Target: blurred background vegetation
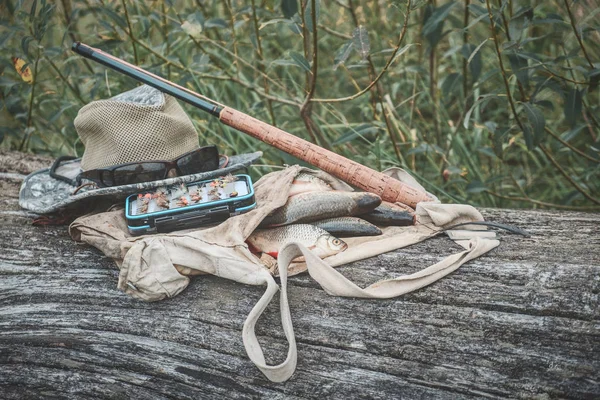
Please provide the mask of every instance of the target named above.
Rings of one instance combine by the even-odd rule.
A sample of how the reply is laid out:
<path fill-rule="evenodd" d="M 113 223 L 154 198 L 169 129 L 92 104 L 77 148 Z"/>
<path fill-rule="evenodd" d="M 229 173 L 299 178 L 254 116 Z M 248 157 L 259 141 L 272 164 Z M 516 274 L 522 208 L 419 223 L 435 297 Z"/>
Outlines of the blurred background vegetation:
<path fill-rule="evenodd" d="M 429 190 L 449 202 L 463 202 L 481 206 L 600 210 L 600 161 L 600 8 L 596 0 L 473 0 L 469 1 L 377 0 L 153 0 L 59 0 L 55 2 L 4 0 L 0 10 L 0 134 L 1 148 L 53 155 L 82 155 L 83 149 L 72 123 L 80 107 L 94 100 L 106 98 L 137 86 L 137 82 L 72 53 L 69 48 L 75 40 L 97 47 L 214 99 L 378 170 L 398 165 L 410 170 Z M 255 169 L 257 175 L 298 160 L 225 126 L 192 106 L 184 105 L 200 133 L 201 142 L 215 144 L 226 154 L 264 150 L 263 166 Z"/>

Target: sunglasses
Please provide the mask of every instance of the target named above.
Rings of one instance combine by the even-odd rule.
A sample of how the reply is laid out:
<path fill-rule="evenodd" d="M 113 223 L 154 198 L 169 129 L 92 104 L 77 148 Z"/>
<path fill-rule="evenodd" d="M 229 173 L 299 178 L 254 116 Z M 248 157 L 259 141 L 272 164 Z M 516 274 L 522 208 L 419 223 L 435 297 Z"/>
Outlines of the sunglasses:
<path fill-rule="evenodd" d="M 74 180 L 60 175 L 56 174 L 56 170 L 62 161 L 73 159 L 75 157 L 59 157 L 55 162 L 50 171 L 50 176 L 68 183 L 75 186 L 80 186 L 83 179 L 91 181 L 102 187 L 118 186 L 166 179 L 170 171 L 175 169 L 178 175 L 187 175 L 215 170 L 219 168 L 219 154 L 216 146 L 205 146 L 185 154 L 172 161 L 153 161 L 135 162 L 123 164 L 81 172 Z"/>

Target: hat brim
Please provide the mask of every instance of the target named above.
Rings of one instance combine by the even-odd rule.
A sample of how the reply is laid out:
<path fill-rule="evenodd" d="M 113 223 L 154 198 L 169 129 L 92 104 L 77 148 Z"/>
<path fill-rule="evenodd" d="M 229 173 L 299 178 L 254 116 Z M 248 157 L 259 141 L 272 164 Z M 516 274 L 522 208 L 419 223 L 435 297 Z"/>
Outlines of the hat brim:
<path fill-rule="evenodd" d="M 39 170 L 27 176 L 22 184 L 19 194 L 19 203 L 21 207 L 39 214 L 49 214 L 81 207 L 91 202 L 96 202 L 105 200 L 116 202 L 125 199 L 128 195 L 159 187 L 211 179 L 231 173 L 246 167 L 262 156 L 262 151 L 229 157 L 228 165 L 224 168 L 212 171 L 170 178 L 163 180 L 133 184 L 100 188 L 88 187 L 83 187 L 75 194 L 76 187 L 63 181 L 50 177 L 50 168 Z M 73 179 L 80 169 L 81 159 L 64 162 L 61 173 Z"/>

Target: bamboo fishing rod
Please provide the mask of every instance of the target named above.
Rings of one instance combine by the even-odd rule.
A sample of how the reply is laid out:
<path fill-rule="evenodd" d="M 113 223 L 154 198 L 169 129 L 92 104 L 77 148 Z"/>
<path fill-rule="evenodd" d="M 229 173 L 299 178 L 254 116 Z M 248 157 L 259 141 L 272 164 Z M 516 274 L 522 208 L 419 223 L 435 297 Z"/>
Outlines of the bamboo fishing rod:
<path fill-rule="evenodd" d="M 226 106 L 193 91 L 183 87 L 102 51 L 79 42 L 75 42 L 72 47 L 73 51 L 85 57 L 124 74 L 174 97 L 190 104 L 217 117 L 224 124 L 249 135 L 337 177 L 353 186 L 378 195 L 384 200 L 392 203 L 399 202 L 414 208 L 418 202 L 432 200 L 426 193 L 393 178 L 291 134 L 232 108 Z"/>

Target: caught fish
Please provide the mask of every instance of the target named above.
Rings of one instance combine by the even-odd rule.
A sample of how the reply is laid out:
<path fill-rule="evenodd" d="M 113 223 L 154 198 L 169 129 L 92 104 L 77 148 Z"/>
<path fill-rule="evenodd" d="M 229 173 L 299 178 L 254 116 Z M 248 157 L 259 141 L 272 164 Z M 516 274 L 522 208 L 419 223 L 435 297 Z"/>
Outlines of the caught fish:
<path fill-rule="evenodd" d="M 262 221 L 261 227 L 281 226 L 301 222 L 310 222 L 328 218 L 357 215 L 371 211 L 377 207 L 381 202 L 381 198 L 375 194 L 364 192 L 326 191 L 324 192 L 315 192 L 303 193 L 290 197 L 285 205 L 275 210 Z"/>
<path fill-rule="evenodd" d="M 329 191 L 334 190 L 331 186 L 323 180 L 311 174 L 307 173 L 300 173 L 294 178 L 289 192 L 289 196 L 293 196 L 302 193 L 308 192 Z"/>
<path fill-rule="evenodd" d="M 382 234 L 382 231 L 376 226 L 360 218 L 354 217 L 341 217 L 337 218 L 330 218 L 314 222 L 311 224 L 324 230 L 337 237 L 375 236 Z"/>
<path fill-rule="evenodd" d="M 361 214 L 360 217 L 376 225 L 391 226 L 406 226 L 413 225 L 415 216 L 413 211 L 407 207 L 402 207 L 392 203 L 386 202 L 382 202 L 379 206 L 372 211 L 364 214 Z"/>
<path fill-rule="evenodd" d="M 286 244 L 292 242 L 298 242 L 314 252 L 318 257 L 323 258 L 334 255 L 345 250 L 348 246 L 345 242 L 337 238 L 320 228 L 306 224 L 295 224 L 266 230 L 258 230 L 249 236 L 247 241 L 252 251 L 266 253 L 276 258 L 281 247 Z"/>

